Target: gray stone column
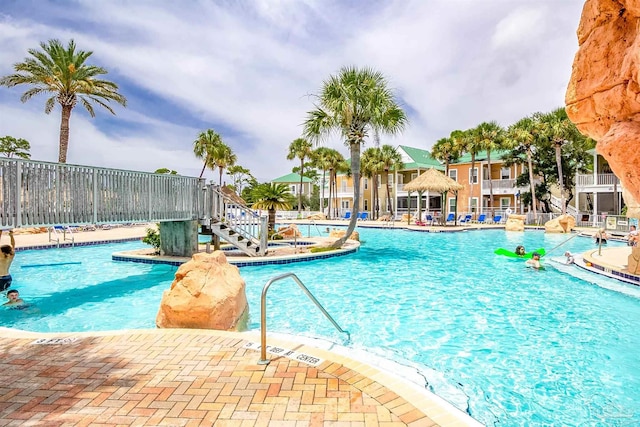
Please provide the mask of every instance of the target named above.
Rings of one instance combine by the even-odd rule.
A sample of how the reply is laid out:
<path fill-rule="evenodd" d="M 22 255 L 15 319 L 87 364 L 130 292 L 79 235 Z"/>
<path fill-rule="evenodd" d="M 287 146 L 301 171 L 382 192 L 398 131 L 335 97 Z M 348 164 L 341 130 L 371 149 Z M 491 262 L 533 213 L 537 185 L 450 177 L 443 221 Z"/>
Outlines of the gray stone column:
<path fill-rule="evenodd" d="M 161 244 L 160 249 L 161 255 L 172 256 L 191 257 L 193 254 L 198 252 L 198 220 L 190 220 L 188 221 L 175 221 L 161 222 L 159 228 Z"/>

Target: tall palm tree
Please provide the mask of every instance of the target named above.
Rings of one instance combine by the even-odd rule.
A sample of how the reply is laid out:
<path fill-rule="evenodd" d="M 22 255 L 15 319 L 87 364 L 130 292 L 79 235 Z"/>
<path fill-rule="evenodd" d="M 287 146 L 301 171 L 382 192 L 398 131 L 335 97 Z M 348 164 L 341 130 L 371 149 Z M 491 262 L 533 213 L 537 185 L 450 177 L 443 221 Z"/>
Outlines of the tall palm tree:
<path fill-rule="evenodd" d="M 287 157 L 288 160 L 292 160 L 297 157 L 300 161 L 300 173 L 299 171 L 300 179 L 298 197 L 298 214 L 301 214 L 302 208 L 302 193 L 304 170 L 304 163 L 305 159 L 310 158 L 312 150 L 312 144 L 303 138 L 296 138 L 289 146 L 289 151 Z"/>
<path fill-rule="evenodd" d="M 402 169 L 403 165 L 402 156 L 396 148 L 390 145 L 384 144 L 380 150 L 380 159 L 383 166 L 384 175 L 385 175 L 387 199 L 387 204 L 391 217 L 394 217 L 393 205 L 391 199 L 391 193 L 389 185 L 389 172 Z"/>
<path fill-rule="evenodd" d="M 553 110 L 551 113 L 544 114 L 539 116 L 543 135 L 550 139 L 555 149 L 555 155 L 558 174 L 558 182 L 560 186 L 561 198 L 561 210 L 563 215 L 566 214 L 565 191 L 565 185 L 562 164 L 562 146 L 570 140 L 574 138 L 578 132 L 574 124 L 569 120 L 564 107 Z"/>
<path fill-rule="evenodd" d="M 373 219 L 378 219 L 379 214 L 378 175 L 384 171 L 384 167 L 381 161 L 380 151 L 380 147 L 369 147 L 362 153 L 361 162 L 361 171 L 363 176 L 371 179 L 372 191 L 372 203 Z"/>
<path fill-rule="evenodd" d="M 93 104 L 99 105 L 115 115 L 114 111 L 107 102 L 114 101 L 126 107 L 126 98 L 118 92 L 117 84 L 98 77 L 108 73 L 104 68 L 86 64 L 86 60 L 94 53 L 77 50 L 74 40 L 70 40 L 66 48 L 56 39 L 40 43 L 41 50 L 29 49 L 28 53 L 32 56 L 13 66 L 17 73 L 0 78 L 0 86 L 12 87 L 23 84 L 33 86 L 21 96 L 21 102 L 26 102 L 34 96 L 44 93 L 50 95 L 45 104 L 45 113 L 49 114 L 55 106 L 56 101 L 61 106 L 62 110 L 59 140 L 59 163 L 66 163 L 69 138 L 69 124 L 72 111 L 79 101 L 92 117 L 95 117 Z"/>
<path fill-rule="evenodd" d="M 464 152 L 471 154 L 470 189 L 470 198 L 473 199 L 474 189 L 474 181 L 476 177 L 474 175 L 476 157 L 480 150 L 482 150 L 481 138 L 477 128 L 465 130 L 461 135 L 460 138 L 463 153 Z M 478 172 L 478 179 L 480 174 Z M 469 206 L 470 210 L 471 206 Z"/>
<path fill-rule="evenodd" d="M 462 138 L 462 131 L 453 131 L 449 138 L 442 138 L 437 141 L 432 148 L 432 152 L 431 153 L 434 158 L 445 164 L 445 175 L 449 177 L 449 172 L 450 164 L 456 161 L 460 156 L 462 144 L 457 141 Z M 442 214 L 445 219 L 448 213 L 447 211 L 448 207 L 446 203 L 446 194 L 445 197 L 445 201 Z"/>
<path fill-rule="evenodd" d="M 200 159 L 203 159 L 203 167 L 199 176 L 201 179 L 206 168 L 211 162 L 212 155 L 216 146 L 222 143 L 220 135 L 211 129 L 201 132 L 193 144 L 193 148 L 195 156 Z"/>
<path fill-rule="evenodd" d="M 237 160 L 237 156 L 235 155 L 230 147 L 222 142 L 213 146 L 213 150 L 210 157 L 211 167 L 218 167 L 219 173 L 219 185 L 222 186 L 222 177 L 224 169 L 235 164 Z"/>
<path fill-rule="evenodd" d="M 324 82 L 318 95 L 316 109 L 309 112 L 304 125 L 304 135 L 311 140 L 317 140 L 336 131 L 340 133 L 349 147 L 351 167 L 354 185 L 354 200 L 350 222 L 345 235 L 334 243 L 333 247 L 340 247 L 355 229 L 360 200 L 360 156 L 361 146 L 369 130 L 397 134 L 405 127 L 407 120 L 404 112 L 396 101 L 383 75 L 369 68 L 343 67 L 337 76 L 331 76 Z"/>
<path fill-rule="evenodd" d="M 331 149 L 328 153 L 327 162 L 329 174 L 329 207 L 328 205 L 329 218 L 336 217 L 338 216 L 337 209 L 337 174 L 342 172 L 345 170 L 346 162 L 342 154 L 340 154 L 336 149 Z M 334 212 L 332 214 L 332 205 L 334 208 Z M 332 204 L 332 199 L 334 203 Z"/>
<path fill-rule="evenodd" d="M 503 148 L 504 144 L 504 130 L 495 120 L 490 122 L 483 122 L 476 128 L 479 135 L 481 147 L 486 151 L 487 155 L 488 173 L 489 189 L 490 197 L 489 201 L 491 216 L 492 218 L 494 215 L 494 205 L 491 170 L 491 151 L 494 151 Z"/>
<path fill-rule="evenodd" d="M 312 163 L 314 167 L 322 170 L 322 181 L 321 198 L 322 202 L 320 207 L 322 212 L 324 213 L 324 203 L 325 197 L 324 192 L 326 173 L 329 167 L 328 160 L 330 156 L 331 149 L 324 147 L 320 147 L 312 152 Z M 327 215 L 328 218 L 328 212 Z"/>
<path fill-rule="evenodd" d="M 532 155 L 532 149 L 535 143 L 536 135 L 536 125 L 534 121 L 531 117 L 526 117 L 521 119 L 508 128 L 506 144 L 514 148 L 520 147 L 525 150 L 527 157 L 528 170 L 534 220 L 537 220 L 537 204 L 534 181 Z"/>
<path fill-rule="evenodd" d="M 253 209 L 263 209 L 268 211 L 268 228 L 269 234 L 273 233 L 275 226 L 277 210 L 290 210 L 294 198 L 286 184 L 278 183 L 264 183 L 256 186 L 253 190 L 251 195 L 253 200 L 255 200 L 252 206 Z"/>

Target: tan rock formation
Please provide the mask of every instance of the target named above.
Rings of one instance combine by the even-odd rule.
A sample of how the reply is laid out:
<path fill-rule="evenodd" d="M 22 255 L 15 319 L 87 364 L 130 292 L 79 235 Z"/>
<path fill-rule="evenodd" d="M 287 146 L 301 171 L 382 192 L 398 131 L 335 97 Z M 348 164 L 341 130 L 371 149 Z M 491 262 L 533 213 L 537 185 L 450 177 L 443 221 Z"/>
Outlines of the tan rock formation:
<path fill-rule="evenodd" d="M 575 226 L 576 222 L 574 217 L 570 215 L 562 215 L 559 217 L 551 220 L 545 223 L 545 232 L 550 233 L 570 233 Z"/>
<path fill-rule="evenodd" d="M 338 239 L 342 237 L 346 234 L 346 230 L 344 230 L 332 229 L 329 234 L 329 237 Z M 359 234 L 357 231 L 353 231 L 349 239 L 357 241 L 359 241 Z"/>
<path fill-rule="evenodd" d="M 316 214 L 309 215 L 307 218 L 307 219 L 312 220 L 326 220 L 327 218 L 325 214 L 321 213 L 314 213 Z"/>
<path fill-rule="evenodd" d="M 505 227 L 505 231 L 524 231 L 525 227 L 524 226 L 524 222 L 526 215 L 510 214 L 506 221 Z"/>
<path fill-rule="evenodd" d="M 302 235 L 298 228 L 296 224 L 289 224 L 289 225 L 281 227 L 277 230 L 277 234 L 281 235 L 283 238 L 288 239 L 296 237 L 302 237 Z"/>
<path fill-rule="evenodd" d="M 627 269 L 630 274 L 636 275 L 640 274 L 640 246 L 632 247 L 632 251 L 628 258 L 628 262 Z"/>
<path fill-rule="evenodd" d="M 202 253 L 194 254 L 191 260 L 179 267 L 170 289 L 164 292 L 156 320 L 157 328 L 187 328 L 229 330 L 238 330 L 245 329 L 248 315 L 248 307 L 245 291 L 245 283 L 241 276 L 237 267 L 228 263 L 226 257 L 222 251 L 216 251 L 210 254 Z"/>
<path fill-rule="evenodd" d="M 627 191 L 626 204 L 637 206 L 640 199 L 640 152 L 638 145 L 640 134 L 640 43 L 640 3 L 636 0 L 586 0 L 577 34 L 580 47 L 574 59 L 572 75 L 566 95 L 567 114 L 582 133 L 598 141 L 596 150 L 606 158 L 613 171 Z M 628 212 L 628 216 L 640 216 L 638 209 Z"/>

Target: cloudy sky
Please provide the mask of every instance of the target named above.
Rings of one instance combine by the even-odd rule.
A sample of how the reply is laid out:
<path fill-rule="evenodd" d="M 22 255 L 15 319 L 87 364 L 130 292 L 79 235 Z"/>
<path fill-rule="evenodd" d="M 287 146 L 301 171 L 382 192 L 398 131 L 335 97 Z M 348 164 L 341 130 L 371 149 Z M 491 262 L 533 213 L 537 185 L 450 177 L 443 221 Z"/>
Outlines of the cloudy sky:
<path fill-rule="evenodd" d="M 94 51 L 87 63 L 104 67 L 110 72 L 104 77 L 117 83 L 129 102 L 126 108 L 115 104 L 116 117 L 96 106 L 97 117 L 92 119 L 80 105 L 72 113 L 68 163 L 147 171 L 166 167 L 188 176 L 199 176 L 202 163 L 192 154 L 193 142 L 199 132 L 210 128 L 217 131 L 238 156 L 238 164 L 248 168 L 261 183 L 289 172 L 298 162 L 285 160 L 289 143 L 301 135 L 301 126 L 323 81 L 346 65 L 373 67 L 385 75 L 411 121 L 402 136 L 382 137 L 381 143 L 429 149 L 437 139 L 448 136 L 452 130 L 469 128 L 493 119 L 506 126 L 535 111 L 549 111 L 562 105 L 578 40 L 575 35 L 584 2 L 580 0 L 224 0 L 101 0 L 0 0 L 0 76 L 13 73 L 13 64 L 23 61 L 41 41 L 74 39 L 80 50 Z M 60 114 L 59 105 L 49 116 L 44 113 L 45 96 L 21 104 L 20 97 L 27 87 L 0 88 L 0 136 L 9 135 L 30 141 L 33 160 L 57 161 Z M 336 137 L 323 143 L 348 155 L 348 150 Z M 207 177 L 212 179 L 218 175 L 209 171 Z"/>

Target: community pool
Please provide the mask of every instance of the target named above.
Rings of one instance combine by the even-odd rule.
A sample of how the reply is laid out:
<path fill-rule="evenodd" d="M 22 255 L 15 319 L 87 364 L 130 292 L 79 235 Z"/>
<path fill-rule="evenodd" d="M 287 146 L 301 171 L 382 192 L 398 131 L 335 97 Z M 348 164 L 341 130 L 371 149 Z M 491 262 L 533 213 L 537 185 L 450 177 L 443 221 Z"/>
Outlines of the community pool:
<path fill-rule="evenodd" d="M 578 278 L 565 273 L 566 268 L 548 258 L 560 257 L 565 249 L 578 253 L 593 247 L 592 239 L 576 237 L 544 258 L 545 271 L 527 269 L 521 260 L 497 256 L 492 251 L 500 246 L 511 250 L 521 243 L 529 250 L 543 247 L 549 250 L 568 238 L 534 231 L 507 233 L 501 230 L 472 231 L 461 233 L 429 233 L 359 228 L 363 245 L 357 254 L 311 262 L 242 268 L 251 314 L 250 329 L 259 329 L 260 292 L 265 283 L 275 275 L 294 271 L 342 327 L 351 332 L 351 346 L 419 368 L 428 367 L 440 373 L 437 379 L 426 378 L 436 393 L 459 403 L 459 395 L 468 396 L 468 413 L 488 426 L 578 425 L 585 426 L 624 426 L 640 424 L 640 358 L 637 353 L 640 346 L 640 288 L 581 272 Z M 111 261 L 111 252 L 140 248 L 139 242 L 87 247 L 19 252 L 12 268 L 14 286 L 31 306 L 25 310 L 0 310 L 1 326 L 36 331 L 85 331 L 153 327 L 162 292 L 170 286 L 176 267 Z M 328 338 L 342 344 L 344 339 L 291 281 L 274 283 L 267 298 L 269 331 Z"/>

